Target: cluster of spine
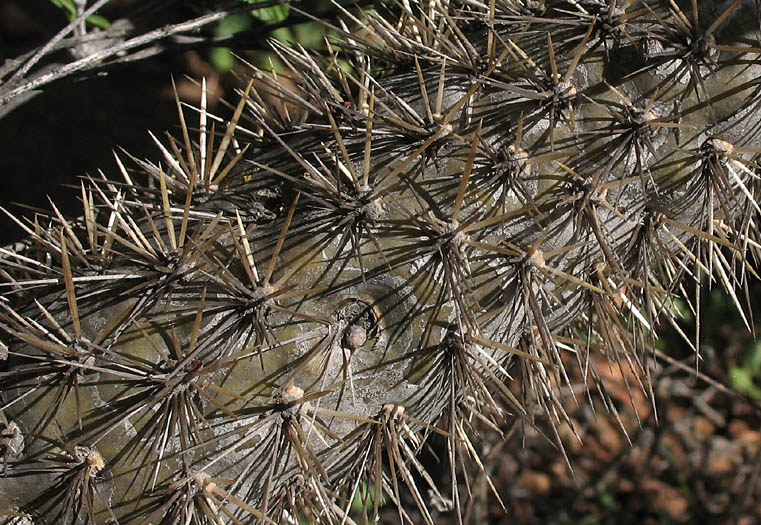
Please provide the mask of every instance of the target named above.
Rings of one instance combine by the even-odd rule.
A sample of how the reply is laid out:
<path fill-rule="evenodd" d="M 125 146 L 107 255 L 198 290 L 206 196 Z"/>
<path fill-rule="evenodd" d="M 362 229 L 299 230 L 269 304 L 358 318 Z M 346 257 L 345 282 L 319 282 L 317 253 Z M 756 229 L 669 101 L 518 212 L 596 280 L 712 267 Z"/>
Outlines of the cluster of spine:
<path fill-rule="evenodd" d="M 17 247 L 0 249 L 1 437 L 0 508 L 38 523 L 361 523 L 375 521 L 382 501 L 396 506 L 400 523 L 434 523 L 434 508 L 447 508 L 466 520 L 469 463 L 486 476 L 478 445 L 484 427 L 498 433 L 515 421 L 543 429 L 562 446 L 557 427 L 569 422 L 562 393 L 575 373 L 615 411 L 591 359 L 600 353 L 615 367 L 634 371 L 647 393 L 656 326 L 666 321 L 676 326 L 675 298 L 685 298 L 695 314 L 701 287 L 720 282 L 741 306 L 740 291 L 758 254 L 759 178 L 756 163 L 760 77 L 758 12 L 753 2 L 604 1 L 432 0 L 421 5 L 404 2 L 381 14 L 344 12 L 338 39 L 321 54 L 275 46 L 287 74 L 254 73 L 229 123 L 178 103 L 181 136 L 155 140 L 161 152 L 158 162 L 116 159 L 122 180 L 91 176 L 81 183 L 82 217 L 72 221 L 57 212 L 18 224 L 29 234 Z M 439 459 L 447 481 L 442 487 L 417 456 L 433 434 L 444 444 Z"/>

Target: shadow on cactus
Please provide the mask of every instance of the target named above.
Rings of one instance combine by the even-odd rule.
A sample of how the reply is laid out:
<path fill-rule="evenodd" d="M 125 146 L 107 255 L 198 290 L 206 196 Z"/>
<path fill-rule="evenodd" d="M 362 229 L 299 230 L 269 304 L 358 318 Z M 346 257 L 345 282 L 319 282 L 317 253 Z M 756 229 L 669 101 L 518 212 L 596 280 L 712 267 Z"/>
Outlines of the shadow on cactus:
<path fill-rule="evenodd" d="M 56 212 L 19 225 L 29 234 L 24 244 L 1 250 L 0 336 L 7 350 L 1 378 L 4 465 L 0 499 L 8 511 L 40 523 L 358 523 L 375 522 L 382 501 L 396 506 L 399 523 L 435 523 L 438 513 L 452 511 L 466 522 L 471 470 L 487 475 L 479 451 L 484 428 L 501 433 L 517 423 L 541 428 L 563 451 L 558 425 L 571 422 L 564 409 L 573 366 L 587 379 L 586 394 L 607 395 L 589 356 L 602 353 L 613 367 L 634 370 L 647 394 L 657 325 L 674 321 L 676 297 L 694 301 L 703 283 L 718 282 L 730 291 L 737 306 L 758 252 L 758 82 L 757 14 L 753 2 L 498 2 L 395 6 L 384 12 L 344 13 L 340 56 L 276 47 L 290 73 L 273 76 L 255 70 L 228 124 L 207 113 L 204 94 L 200 108 L 178 106 L 182 136 L 157 139 L 158 162 L 116 159 L 121 179 L 87 178 L 81 185 L 83 217 L 68 220 Z M 444 474 L 434 478 L 419 454 L 436 435 Z M 280 110 L 264 104 L 263 94 L 283 100 Z"/>

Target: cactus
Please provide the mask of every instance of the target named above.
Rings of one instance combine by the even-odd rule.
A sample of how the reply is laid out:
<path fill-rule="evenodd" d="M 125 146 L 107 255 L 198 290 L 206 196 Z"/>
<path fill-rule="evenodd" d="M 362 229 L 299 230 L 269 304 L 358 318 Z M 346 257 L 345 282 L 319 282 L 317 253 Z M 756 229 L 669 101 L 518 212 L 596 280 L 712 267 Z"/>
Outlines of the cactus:
<path fill-rule="evenodd" d="M 29 234 L 21 245 L 1 251 L 0 338 L 7 353 L 1 374 L 3 475 L 0 479 L 0 506 L 40 523 L 346 523 L 375 521 L 382 500 L 396 506 L 400 523 L 434 523 L 431 501 L 448 502 L 460 517 L 466 504 L 465 463 L 486 474 L 477 447 L 483 427 L 499 431 L 514 420 L 543 429 L 563 448 L 557 425 L 569 421 L 560 392 L 574 366 L 607 399 L 590 356 L 597 353 L 640 376 L 639 388 L 651 395 L 649 373 L 658 324 L 676 322 L 675 300 L 716 282 L 727 288 L 738 307 L 758 249 L 759 182 L 754 158 L 759 130 L 758 10 L 754 2 L 523 1 L 431 2 L 360 14 L 345 10 L 336 45 L 321 55 L 274 44 L 288 75 L 255 71 L 229 122 L 221 124 L 200 105 L 198 127 L 178 101 L 181 136 L 155 140 L 160 152 L 156 162 L 116 156 L 120 179 L 88 178 L 81 183 L 82 218 L 69 219 L 56 212 L 19 225 Z M 433 434 L 442 440 L 447 483 L 434 479 L 417 456 Z M 275 96 L 284 102 L 277 110 L 263 100 Z M 363 501 L 359 513 L 349 511 L 356 498 Z"/>

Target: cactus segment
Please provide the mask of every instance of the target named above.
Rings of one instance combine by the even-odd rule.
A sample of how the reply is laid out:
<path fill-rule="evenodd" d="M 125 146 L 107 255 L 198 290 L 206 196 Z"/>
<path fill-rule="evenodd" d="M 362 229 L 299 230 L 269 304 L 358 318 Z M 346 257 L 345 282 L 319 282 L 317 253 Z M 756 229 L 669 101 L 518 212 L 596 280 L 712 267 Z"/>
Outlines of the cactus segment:
<path fill-rule="evenodd" d="M 0 376 L 3 472 L 0 478 L 0 505 L 40 523 L 374 523 L 383 501 L 396 506 L 400 523 L 436 523 L 436 506 L 463 515 L 466 502 L 465 471 L 472 467 L 487 476 L 478 445 L 483 427 L 501 433 L 514 421 L 546 430 L 563 450 L 557 426 L 568 422 L 562 390 L 572 384 L 573 367 L 615 412 L 590 356 L 604 354 L 612 366 L 636 372 L 640 389 L 652 396 L 649 372 L 659 324 L 676 324 L 674 301 L 715 282 L 726 288 L 742 312 L 742 292 L 759 254 L 759 64 L 757 4 L 750 2 L 492 0 L 395 4 L 382 12 L 344 12 L 334 49 L 322 55 L 274 44 L 287 75 L 254 71 L 229 122 L 221 123 L 200 106 L 197 137 L 187 109 L 178 103 L 182 137 L 156 138 L 158 161 L 116 158 L 120 180 L 88 177 L 81 185 L 83 215 L 72 221 L 55 212 L 20 224 L 29 235 L 21 245 L 0 250 L 0 338 L 5 349 Z M 430 474 L 418 455 L 433 434 L 444 440 L 445 483 Z M 364 501 L 359 516 L 350 509 L 357 495 Z M 280 98 L 280 110 L 263 101 Z"/>

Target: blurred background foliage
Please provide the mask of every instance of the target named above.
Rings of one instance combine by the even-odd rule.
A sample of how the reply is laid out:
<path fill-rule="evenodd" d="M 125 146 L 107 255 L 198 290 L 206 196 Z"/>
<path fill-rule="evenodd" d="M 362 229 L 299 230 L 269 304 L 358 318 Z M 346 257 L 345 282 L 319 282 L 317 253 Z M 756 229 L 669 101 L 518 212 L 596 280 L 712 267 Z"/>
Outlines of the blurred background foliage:
<path fill-rule="evenodd" d="M 269 0 L 219 0 L 210 2 L 201 11 L 212 12 L 250 5 L 250 10 L 227 16 L 215 23 L 212 28 L 213 35 L 218 38 L 239 35 L 255 29 L 264 41 L 272 39 L 288 44 L 294 44 L 313 49 L 325 44 L 325 35 L 330 34 L 321 23 L 315 20 L 303 22 L 299 16 L 291 17 L 291 3 L 273 4 Z M 220 71 L 231 71 L 236 64 L 234 48 L 223 46 L 212 46 L 208 51 L 207 56 L 212 65 Z M 320 19 L 335 12 L 335 5 L 329 0 L 310 0 L 306 2 L 298 2 L 299 8 Z M 70 21 L 75 19 L 85 4 L 80 0 L 48 0 L 60 9 Z M 247 53 L 253 59 L 253 63 L 264 70 L 269 68 L 269 54 L 266 48 Z M 108 29 L 112 23 L 107 17 L 95 14 L 85 18 L 87 25 L 102 29 Z"/>
<path fill-rule="evenodd" d="M 50 0 L 55 6 L 60 8 L 63 11 L 70 22 L 78 16 L 77 7 L 73 0 Z M 86 23 L 98 28 L 105 29 L 110 28 L 110 23 L 107 18 L 97 14 L 93 14 L 85 18 Z"/>

